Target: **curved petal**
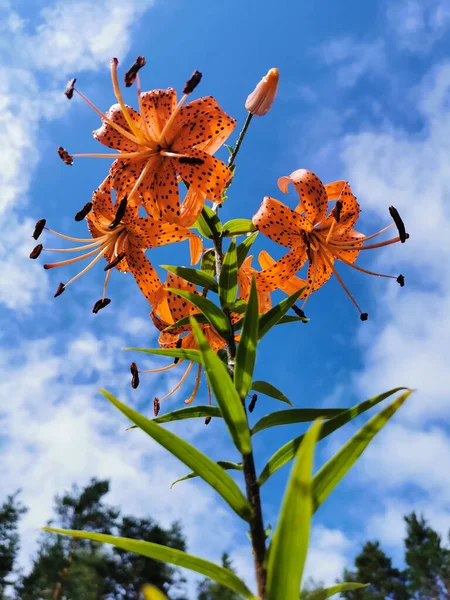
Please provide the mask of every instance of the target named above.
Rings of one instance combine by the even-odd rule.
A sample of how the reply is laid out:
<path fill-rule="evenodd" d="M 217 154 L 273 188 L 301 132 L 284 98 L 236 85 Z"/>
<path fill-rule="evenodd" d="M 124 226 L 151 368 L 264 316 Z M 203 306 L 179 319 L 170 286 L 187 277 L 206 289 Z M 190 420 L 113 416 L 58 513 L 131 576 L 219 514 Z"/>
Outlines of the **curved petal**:
<path fill-rule="evenodd" d="M 365 236 L 355 230 L 338 235 L 332 235 L 330 240 L 335 246 L 339 246 L 341 244 L 340 248 L 332 245 L 328 246 L 329 251 L 336 259 L 343 258 L 348 262 L 354 263 L 359 255 L 359 249 L 353 250 L 351 248 L 359 248 L 362 244 Z"/>
<path fill-rule="evenodd" d="M 176 173 L 174 168 L 173 161 L 169 159 L 164 159 L 159 166 L 154 175 L 153 180 L 149 188 L 149 195 L 154 197 L 154 200 L 158 208 L 158 218 L 171 223 L 179 222 L 180 212 L 180 201 L 178 185 Z"/>
<path fill-rule="evenodd" d="M 238 272 L 238 299 L 248 301 L 250 293 L 253 275 L 257 276 L 257 270 L 252 267 L 251 268 L 252 256 L 247 256 Z M 270 292 L 260 290 L 258 286 L 258 279 L 256 279 L 257 287 L 258 307 L 260 315 L 266 312 L 272 307 Z M 242 315 L 232 315 L 232 321 L 239 320 Z"/>
<path fill-rule="evenodd" d="M 307 277 L 307 282 L 312 292 L 317 290 L 329 280 L 333 272 L 321 255 L 322 249 L 321 252 L 312 252 L 312 261 L 309 263 Z M 335 260 L 330 256 L 326 256 L 332 265 Z"/>
<path fill-rule="evenodd" d="M 159 336 L 158 341 L 159 344 L 161 348 L 173 348 L 177 347 L 178 339 L 179 339 L 179 335 L 175 335 L 169 332 L 164 332 L 162 331 Z"/>
<path fill-rule="evenodd" d="M 329 229 L 334 221 L 338 218 L 333 227 L 333 234 L 342 233 L 346 232 L 353 228 L 359 217 L 360 211 L 360 207 L 348 183 L 344 181 L 340 181 L 325 185 L 325 189 L 330 185 L 332 193 L 328 200 L 335 200 L 340 202 L 340 208 L 338 212 L 336 204 L 318 228 L 320 230 Z"/>
<path fill-rule="evenodd" d="M 304 287 L 308 287 L 308 282 L 300 277 L 293 276 L 284 283 L 280 284 L 280 289 L 288 295 L 292 295 L 293 294 Z M 268 269 L 270 267 L 276 262 L 265 250 L 262 250 L 258 256 L 258 261 L 260 265 L 262 270 Z M 307 290 L 305 290 L 305 294 L 300 297 L 307 295 Z"/>
<path fill-rule="evenodd" d="M 124 152 L 134 152 L 140 149 L 139 145 L 129 139 L 124 135 L 116 130 L 109 122 L 103 121 L 103 125 L 92 133 L 93 137 L 107 147 L 115 149 Z M 123 114 L 119 104 L 114 104 L 106 113 L 108 119 L 133 135 L 127 122 Z M 128 113 L 139 129 L 143 128 L 141 117 L 135 110 L 127 106 Z"/>
<path fill-rule="evenodd" d="M 303 233 L 312 229 L 307 219 L 277 200 L 269 197 L 265 197 L 257 213 L 253 216 L 252 221 L 256 228 L 265 235 L 274 241 L 288 248 L 297 248 L 305 245 Z"/>
<path fill-rule="evenodd" d="M 159 89 L 141 93 L 140 97 L 141 101 L 141 105 L 142 117 L 147 127 L 149 135 L 155 139 L 159 137 L 175 108 L 177 103 L 176 92 L 172 87 L 167 89 Z"/>
<path fill-rule="evenodd" d="M 93 192 L 92 201 L 92 212 L 96 220 L 97 219 L 104 219 L 109 222 L 114 218 L 116 209 L 115 209 L 112 197 L 111 188 L 112 186 L 111 177 L 107 176 L 97 189 Z"/>
<path fill-rule="evenodd" d="M 226 140 L 235 128 L 237 122 L 224 112 L 213 97 L 209 96 L 195 100 L 183 106 L 176 116 L 171 126 L 167 139 L 174 151 L 181 153 L 193 147 L 200 149 L 210 154 L 214 154 Z"/>
<path fill-rule="evenodd" d="M 188 301 L 167 289 L 167 299 L 173 323 L 183 318 L 194 314 L 198 314 L 199 312 L 198 308 Z M 198 295 L 199 293 L 193 283 L 189 282 L 174 274 L 169 272 L 167 280 L 166 288 L 173 288 L 187 291 Z"/>
<path fill-rule="evenodd" d="M 179 242 L 191 238 L 194 234 L 189 230 L 182 226 L 157 220 L 150 217 L 138 217 L 133 225 L 128 225 L 128 233 L 131 243 L 136 246 L 143 248 L 149 248 Z"/>
<path fill-rule="evenodd" d="M 142 249 L 134 247 L 128 242 L 126 252 L 126 256 L 129 267 L 141 291 L 150 303 L 150 305 L 154 303 L 156 294 L 161 284 L 161 282 L 155 270 L 145 255 Z"/>
<path fill-rule="evenodd" d="M 208 342 L 214 351 L 215 353 L 220 349 L 225 347 L 226 343 L 224 339 L 210 326 L 206 326 L 203 328 L 203 332 Z"/>
<path fill-rule="evenodd" d="M 289 183 L 293 183 L 300 198 L 300 202 L 295 210 L 300 213 L 303 212 L 312 226 L 320 222 L 326 215 L 328 200 L 327 194 L 324 186 L 320 179 L 312 172 L 304 169 L 299 169 L 287 176 L 279 178 L 278 183 L 279 188 L 283 193 L 287 193 Z"/>
<path fill-rule="evenodd" d="M 191 227 L 199 217 L 204 205 L 206 198 L 204 193 L 192 187 L 190 187 L 180 207 L 180 215 L 179 222 L 185 227 Z"/>
<path fill-rule="evenodd" d="M 156 173 L 163 159 L 161 156 L 154 156 L 149 159 L 131 160 L 124 159 L 114 161 L 110 168 L 110 174 L 112 178 L 112 184 L 115 190 L 122 195 L 130 196 L 131 193 L 143 171 L 147 167 L 147 172 L 144 178 L 140 183 L 136 192 L 143 202 L 147 200 L 150 202 L 148 198 L 148 190 L 152 184 Z M 140 204 L 136 197 L 133 203 Z"/>
<path fill-rule="evenodd" d="M 186 159 L 171 159 L 174 163 L 176 171 L 189 185 L 204 193 L 209 200 L 219 203 L 222 201 L 222 194 L 232 175 L 231 171 L 227 167 L 222 161 L 201 150 L 194 148 L 187 150 L 186 155 L 191 158 L 198 159 L 202 164 L 190 164 L 186 163 Z"/>
<path fill-rule="evenodd" d="M 292 250 L 280 259 L 256 275 L 257 288 L 262 292 L 269 292 L 278 289 L 299 271 L 306 261 L 307 256 L 305 247 Z"/>

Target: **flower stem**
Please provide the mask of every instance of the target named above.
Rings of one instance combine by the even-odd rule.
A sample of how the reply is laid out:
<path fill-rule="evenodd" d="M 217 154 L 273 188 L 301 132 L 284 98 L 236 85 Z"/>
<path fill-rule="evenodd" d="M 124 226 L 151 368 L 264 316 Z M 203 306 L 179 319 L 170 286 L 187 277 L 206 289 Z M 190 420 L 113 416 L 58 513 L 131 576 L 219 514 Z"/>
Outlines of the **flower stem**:
<path fill-rule="evenodd" d="M 241 145 L 246 133 L 253 116 L 251 113 L 248 113 L 247 117 L 242 130 L 241 131 L 239 137 L 237 141 L 234 149 L 228 160 L 227 166 L 230 167 L 234 164 L 235 159 L 239 151 Z"/>

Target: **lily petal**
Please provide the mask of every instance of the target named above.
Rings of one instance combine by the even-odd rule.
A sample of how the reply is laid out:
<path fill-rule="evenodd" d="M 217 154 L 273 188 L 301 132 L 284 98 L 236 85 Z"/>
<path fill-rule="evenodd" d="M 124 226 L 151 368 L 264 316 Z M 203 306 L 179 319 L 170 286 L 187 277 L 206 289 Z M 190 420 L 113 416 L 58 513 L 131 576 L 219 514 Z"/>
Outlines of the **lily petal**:
<path fill-rule="evenodd" d="M 103 121 L 103 125 L 92 133 L 93 137 L 107 147 L 115 149 L 124 152 L 134 152 L 138 150 L 138 145 L 119 132 L 106 121 Z M 129 126 L 123 114 L 119 104 L 114 104 L 106 113 L 108 119 L 130 133 L 134 135 L 131 131 Z M 127 106 L 128 113 L 139 129 L 143 128 L 141 117 L 135 110 Z"/>
<path fill-rule="evenodd" d="M 265 197 L 257 213 L 253 216 L 252 221 L 255 226 L 265 235 L 274 241 L 288 248 L 298 248 L 304 246 L 304 239 L 301 232 L 307 231 L 311 231 L 312 227 L 307 219 L 277 200 L 270 197 Z"/>
<path fill-rule="evenodd" d="M 142 116 L 148 128 L 149 134 L 159 137 L 172 113 L 175 109 L 177 101 L 176 92 L 173 88 L 160 89 L 140 93 Z"/>
<path fill-rule="evenodd" d="M 305 247 L 301 247 L 292 250 L 280 259 L 256 275 L 256 280 L 258 288 L 261 292 L 269 292 L 278 289 L 296 274 L 306 262 L 307 256 Z"/>
<path fill-rule="evenodd" d="M 155 270 L 144 253 L 142 249 L 134 247 L 128 242 L 126 253 L 129 267 L 141 291 L 150 303 L 153 305 L 156 293 L 161 285 L 161 282 Z"/>
<path fill-rule="evenodd" d="M 202 164 L 188 164 L 184 159 L 171 159 L 175 164 L 175 168 L 185 182 L 196 189 L 204 193 L 209 200 L 219 203 L 222 201 L 222 194 L 232 175 L 231 171 L 227 167 L 222 161 L 201 150 L 193 148 L 186 151 L 186 156 L 202 161 Z"/>
<path fill-rule="evenodd" d="M 289 175 L 278 179 L 278 186 L 283 193 L 287 193 L 289 183 L 293 183 L 300 198 L 300 202 L 295 210 L 300 213 L 303 212 L 309 221 L 313 226 L 320 222 L 326 215 L 328 200 L 327 194 L 324 186 L 320 179 L 313 172 L 303 169 L 299 169 Z"/>

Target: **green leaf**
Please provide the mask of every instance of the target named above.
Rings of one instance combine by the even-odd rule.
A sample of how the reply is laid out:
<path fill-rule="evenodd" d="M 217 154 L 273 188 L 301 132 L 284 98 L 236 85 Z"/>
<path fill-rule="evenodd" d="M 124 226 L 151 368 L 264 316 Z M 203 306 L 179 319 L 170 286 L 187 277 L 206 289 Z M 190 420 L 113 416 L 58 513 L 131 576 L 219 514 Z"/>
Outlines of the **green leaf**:
<path fill-rule="evenodd" d="M 152 585 L 148 584 L 141 589 L 143 597 L 144 595 L 144 600 L 169 600 L 166 595 L 162 593 L 159 589 Z"/>
<path fill-rule="evenodd" d="M 130 348 L 124 348 L 124 350 L 129 351 L 137 351 L 137 352 L 155 355 L 159 355 L 188 360 L 194 362 L 201 363 L 202 361 L 201 355 L 199 351 L 195 349 L 170 348 L 164 349 L 159 348 L 155 349 L 128 347 Z"/>
<path fill-rule="evenodd" d="M 251 388 L 254 391 L 281 401 L 293 406 L 292 402 L 279 390 L 271 384 L 264 381 L 253 381 Z"/>
<path fill-rule="evenodd" d="M 237 470 L 242 471 L 243 467 L 242 463 L 235 463 L 228 461 L 222 461 L 218 460 L 217 464 L 226 470 Z M 197 473 L 191 472 L 185 476 L 173 482 L 170 487 L 172 488 L 174 485 L 180 482 L 197 477 Z"/>
<path fill-rule="evenodd" d="M 250 505 L 232 478 L 219 466 L 196 448 L 175 434 L 169 431 L 121 402 L 107 391 L 101 390 L 107 399 L 126 416 L 152 438 L 196 473 L 214 489 L 215 489 L 236 513 L 245 520 L 250 520 L 252 511 Z"/>
<path fill-rule="evenodd" d="M 274 326 L 279 323 L 279 322 L 285 314 L 297 300 L 303 292 L 305 288 L 302 288 L 287 298 L 282 301 L 260 317 L 259 334 L 260 339 Z"/>
<path fill-rule="evenodd" d="M 159 424 L 187 419 L 207 417 L 222 417 L 222 413 L 218 407 L 207 405 L 202 406 L 191 406 L 179 409 L 154 418 L 153 421 Z M 129 430 L 138 428 L 137 424 L 126 429 Z"/>
<path fill-rule="evenodd" d="M 202 257 L 201 264 L 201 270 L 215 277 L 216 272 L 215 253 L 215 249 L 209 249 L 204 252 Z"/>
<path fill-rule="evenodd" d="M 247 256 L 259 232 L 256 231 L 239 244 L 236 249 L 237 253 L 237 265 L 239 269 Z"/>
<path fill-rule="evenodd" d="M 336 416 L 344 411 L 346 409 L 293 409 L 277 411 L 266 415 L 259 420 L 254 426 L 251 431 L 252 435 L 260 431 L 277 426 L 305 422 L 311 422 L 319 418 L 328 419 Z"/>
<path fill-rule="evenodd" d="M 118 548 L 156 560 L 162 561 L 170 564 L 189 569 L 193 571 L 201 574 L 234 591 L 249 600 L 255 600 L 255 598 L 242 581 L 230 570 L 222 567 L 202 558 L 191 555 L 179 550 L 151 542 L 148 542 L 104 534 L 95 533 L 73 530 L 44 527 L 44 531 L 71 536 L 80 539 L 85 539 L 100 543 L 106 543 Z"/>
<path fill-rule="evenodd" d="M 191 323 L 197 345 L 201 353 L 205 371 L 208 381 L 223 415 L 231 436 L 235 445 L 243 455 L 251 453 L 251 440 L 245 412 L 241 401 L 226 366 L 211 348 L 199 326 L 193 319 Z"/>
<path fill-rule="evenodd" d="M 365 588 L 370 586 L 370 584 L 364 584 L 353 582 L 343 583 L 324 589 L 318 590 L 309 594 L 306 598 L 306 600 L 325 600 L 330 597 L 338 593 L 350 591 Z"/>
<path fill-rule="evenodd" d="M 408 390 L 404 387 L 398 387 L 370 399 L 354 406 L 325 422 L 321 431 L 320 439 L 323 439 L 353 419 L 376 405 L 383 400 L 399 391 Z M 304 436 L 303 434 L 298 437 L 290 441 L 273 454 L 265 466 L 258 479 L 259 484 L 262 485 L 269 479 L 269 477 L 288 462 L 294 458 L 301 443 Z"/>
<path fill-rule="evenodd" d="M 218 285 L 214 277 L 207 273 L 198 269 L 175 266 L 161 265 L 161 267 L 178 276 L 198 286 L 207 288 L 214 292 L 218 292 Z"/>
<path fill-rule="evenodd" d="M 413 391 L 409 390 L 400 396 L 378 414 L 373 417 L 342 447 L 340 451 L 331 458 L 319 471 L 314 478 L 313 485 L 314 509 L 316 510 L 324 501 L 350 469 L 374 437 L 407 399 Z"/>
<path fill-rule="evenodd" d="M 205 205 L 200 215 L 194 225 L 203 236 L 209 239 L 219 236 L 222 232 L 222 225 L 219 218 L 212 210 L 212 209 Z"/>
<path fill-rule="evenodd" d="M 310 428 L 305 435 L 304 439 L 298 450 L 297 455 L 285 493 L 277 526 L 273 536 L 268 556 L 267 575 L 267 600 L 298 600 L 301 581 L 309 543 L 309 534 L 313 510 L 312 489 L 312 475 L 315 444 L 318 439 L 322 425 L 321 421 L 317 421 Z"/>
<path fill-rule="evenodd" d="M 259 327 L 259 314 L 257 290 L 255 277 L 253 275 L 247 309 L 244 317 L 241 337 L 237 349 L 235 366 L 234 371 L 234 378 L 235 386 L 241 399 L 245 399 L 251 386 L 256 356 Z"/>
<path fill-rule="evenodd" d="M 213 328 L 226 340 L 232 335 L 232 328 L 226 316 L 219 307 L 206 297 L 183 290 L 172 288 L 166 288 L 170 291 L 184 298 L 196 306 L 205 316 Z"/>
<path fill-rule="evenodd" d="M 242 235 L 254 232 L 256 229 L 251 220 L 247 219 L 237 218 L 239 219 L 233 219 L 227 222 L 223 226 L 223 236 Z"/>
<path fill-rule="evenodd" d="M 173 324 L 166 327 L 163 331 L 166 332 L 186 325 L 190 325 L 190 317 L 195 318 L 198 323 L 208 323 L 208 320 L 203 313 L 197 313 L 195 314 L 186 316 L 179 320 Z"/>
<path fill-rule="evenodd" d="M 235 239 L 233 238 L 225 255 L 219 279 L 219 297 L 222 306 L 227 308 L 235 302 L 237 291 L 237 267 L 236 246 Z"/>
<path fill-rule="evenodd" d="M 284 315 L 278 322 L 277 325 L 286 324 L 296 322 L 308 323 L 309 319 L 305 317 L 301 317 L 288 315 Z"/>

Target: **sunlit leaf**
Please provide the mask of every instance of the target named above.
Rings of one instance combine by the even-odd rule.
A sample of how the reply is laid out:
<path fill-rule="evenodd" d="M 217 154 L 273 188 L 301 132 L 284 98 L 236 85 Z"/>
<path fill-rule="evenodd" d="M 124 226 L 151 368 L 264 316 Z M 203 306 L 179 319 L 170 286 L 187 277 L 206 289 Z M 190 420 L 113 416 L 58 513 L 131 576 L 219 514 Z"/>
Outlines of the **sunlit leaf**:
<path fill-rule="evenodd" d="M 336 594 L 349 591 L 365 588 L 370 586 L 370 584 L 364 584 L 353 582 L 349 582 L 347 583 L 342 583 L 328 588 L 315 591 L 308 595 L 305 600 L 325 600 L 330 597 Z"/>
<path fill-rule="evenodd" d="M 195 318 L 198 323 L 204 323 L 202 324 L 208 323 L 208 320 L 203 313 L 198 313 L 186 316 L 181 319 L 177 321 L 173 324 L 165 328 L 163 331 L 169 331 L 175 329 L 179 327 L 183 327 L 190 324 L 190 317 Z"/>
<path fill-rule="evenodd" d="M 235 302 L 237 293 L 237 265 L 236 246 L 235 239 L 233 238 L 225 255 L 219 279 L 219 296 L 222 307 L 228 307 Z"/>
<path fill-rule="evenodd" d="M 209 249 L 203 253 L 201 264 L 201 270 L 213 276 L 216 274 L 215 255 L 215 249 Z"/>
<path fill-rule="evenodd" d="M 198 286 L 207 288 L 214 292 L 218 292 L 218 285 L 213 276 L 204 271 L 192 268 L 165 265 L 161 265 L 161 267 Z"/>
<path fill-rule="evenodd" d="M 222 231 L 222 225 L 219 218 L 212 210 L 212 209 L 205 205 L 200 215 L 194 225 L 203 236 L 209 239 L 212 239 L 220 235 Z"/>
<path fill-rule="evenodd" d="M 242 463 L 236 463 L 228 461 L 217 461 L 217 464 L 226 470 L 237 470 L 242 471 L 243 467 Z M 197 477 L 197 473 L 191 472 L 185 476 L 173 482 L 170 487 L 172 488 L 177 483 Z"/>
<path fill-rule="evenodd" d="M 153 419 L 153 422 L 164 423 L 194 418 L 215 417 L 222 417 L 221 410 L 217 407 L 209 405 L 199 406 L 190 406 L 183 408 L 164 414 Z M 126 429 L 129 430 L 138 428 L 138 426 L 134 425 Z"/>
<path fill-rule="evenodd" d="M 305 288 L 302 288 L 273 307 L 267 312 L 260 317 L 259 334 L 260 339 L 274 326 L 278 324 L 281 319 L 297 300 L 303 292 Z"/>
<path fill-rule="evenodd" d="M 247 256 L 258 234 L 257 230 L 238 245 L 236 250 L 237 252 L 237 264 L 239 269 Z"/>
<path fill-rule="evenodd" d="M 310 408 L 298 409 L 293 409 L 277 411 L 266 415 L 257 422 L 252 429 L 252 434 L 262 431 L 269 428 L 284 425 L 306 422 L 311 422 L 319 418 L 328 419 L 336 416 L 344 411 L 346 409 L 314 409 Z"/>
<path fill-rule="evenodd" d="M 279 390 L 271 384 L 264 381 L 253 381 L 251 388 L 254 391 L 273 398 L 286 403 L 293 407 L 292 402 Z"/>
<path fill-rule="evenodd" d="M 256 356 L 259 327 L 259 319 L 258 298 L 255 278 L 253 276 L 247 309 L 244 318 L 241 335 L 237 350 L 234 372 L 234 376 L 235 386 L 239 395 L 243 399 L 246 397 L 251 386 Z"/>
<path fill-rule="evenodd" d="M 247 219 L 237 218 L 239 219 L 234 219 L 227 222 L 223 225 L 223 236 L 242 235 L 247 234 L 255 231 L 256 229 L 251 220 Z"/>

